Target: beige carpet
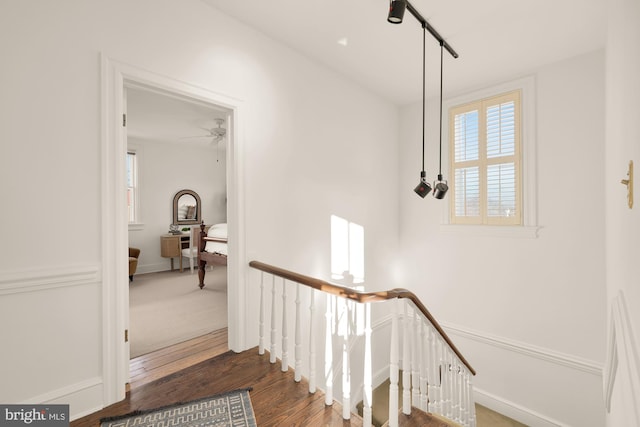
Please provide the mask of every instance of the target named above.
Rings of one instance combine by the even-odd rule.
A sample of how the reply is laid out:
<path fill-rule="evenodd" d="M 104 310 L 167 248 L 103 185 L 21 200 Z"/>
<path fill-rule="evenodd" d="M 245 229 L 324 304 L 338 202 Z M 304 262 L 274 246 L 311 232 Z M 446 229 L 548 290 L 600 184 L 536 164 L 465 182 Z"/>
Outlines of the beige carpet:
<path fill-rule="evenodd" d="M 389 417 L 388 403 L 389 401 L 389 379 L 374 389 L 372 399 L 373 406 L 372 423 L 375 426 L 385 426 Z M 476 423 L 477 427 L 527 427 L 526 425 L 516 421 L 490 409 L 475 403 L 476 413 Z M 400 390 L 398 398 L 398 407 L 402 409 L 402 370 L 399 371 L 399 384 Z M 362 417 L 363 411 L 363 404 L 361 400 L 356 406 L 358 414 Z"/>
<path fill-rule="evenodd" d="M 212 270 L 207 270 L 205 280 L 206 286 L 201 290 L 198 286 L 198 273 L 191 274 L 188 268 L 182 274 L 180 270 L 136 275 L 129 288 L 130 318 L 129 338 L 130 342 L 130 357 L 133 358 L 223 328 L 227 326 L 227 267 L 217 266 Z"/>

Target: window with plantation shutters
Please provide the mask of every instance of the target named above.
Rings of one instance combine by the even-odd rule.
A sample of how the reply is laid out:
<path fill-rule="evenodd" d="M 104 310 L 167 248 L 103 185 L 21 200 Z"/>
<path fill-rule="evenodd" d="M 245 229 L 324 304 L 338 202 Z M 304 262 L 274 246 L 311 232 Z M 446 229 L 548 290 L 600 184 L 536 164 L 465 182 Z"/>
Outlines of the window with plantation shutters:
<path fill-rule="evenodd" d="M 520 91 L 515 91 L 450 108 L 450 158 L 453 181 L 451 199 L 450 224 L 522 225 L 523 216 L 522 201 L 520 155 L 521 148 L 520 113 Z"/>

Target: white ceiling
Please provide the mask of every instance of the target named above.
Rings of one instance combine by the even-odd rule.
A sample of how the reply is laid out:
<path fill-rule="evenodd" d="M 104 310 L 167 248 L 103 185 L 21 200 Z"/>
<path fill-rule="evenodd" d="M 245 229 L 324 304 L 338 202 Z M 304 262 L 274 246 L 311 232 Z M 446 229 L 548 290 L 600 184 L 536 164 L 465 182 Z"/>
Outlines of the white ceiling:
<path fill-rule="evenodd" d="M 413 0 L 409 1 L 420 13 L 461 56 L 455 60 L 445 52 L 444 78 L 445 94 L 462 91 L 519 77 L 542 65 L 604 47 L 607 9 L 604 0 Z M 389 0 L 202 0 L 210 5 L 318 62 L 322 63 L 399 105 L 419 101 L 422 94 L 422 27 L 407 10 L 402 24 L 396 25 L 386 22 Z M 440 51 L 438 42 L 427 33 L 427 96 L 438 96 Z M 347 47 L 337 43 L 347 37 Z"/>
<path fill-rule="evenodd" d="M 444 79 L 445 95 L 501 82 L 528 74 L 538 66 L 605 47 L 606 0 L 410 0 L 412 4 L 457 52 L 460 58 L 454 59 L 445 50 Z M 422 27 L 407 10 L 402 24 L 396 25 L 386 22 L 389 0 L 201 0 L 207 4 L 218 9 L 309 58 L 330 68 L 394 103 L 401 105 L 419 101 L 422 94 Z M 128 88 L 128 136 L 157 141 L 211 144 L 208 129 L 216 127 L 215 118 L 226 118 L 228 112 L 200 102 L 139 88 Z M 427 96 L 437 96 L 439 88 L 440 49 L 436 40 L 427 32 Z M 345 37 L 348 45 L 344 46 L 337 42 Z"/>
<path fill-rule="evenodd" d="M 216 118 L 227 119 L 228 112 L 221 108 L 193 99 L 171 95 L 161 92 L 139 87 L 127 87 L 127 137 L 132 138 L 138 138 L 158 142 L 184 143 L 217 146 L 213 143 L 208 129 L 219 127 L 215 120 Z M 220 127 L 227 128 L 226 122 Z"/>

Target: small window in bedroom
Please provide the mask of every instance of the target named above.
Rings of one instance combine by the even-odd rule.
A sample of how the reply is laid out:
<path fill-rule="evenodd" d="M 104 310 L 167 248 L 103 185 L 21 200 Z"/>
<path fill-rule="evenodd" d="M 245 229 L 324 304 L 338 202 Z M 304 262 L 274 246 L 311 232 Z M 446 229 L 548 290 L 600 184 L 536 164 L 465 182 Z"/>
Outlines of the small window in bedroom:
<path fill-rule="evenodd" d="M 136 152 L 128 150 L 126 159 L 127 175 L 127 196 L 128 218 L 128 223 L 133 224 L 139 222 L 138 213 L 138 172 Z"/>
<path fill-rule="evenodd" d="M 449 118 L 450 157 L 452 181 L 450 203 L 450 224 L 508 225 L 523 225 L 521 162 L 521 93 L 519 89 L 510 92 L 457 106 L 450 109 Z"/>

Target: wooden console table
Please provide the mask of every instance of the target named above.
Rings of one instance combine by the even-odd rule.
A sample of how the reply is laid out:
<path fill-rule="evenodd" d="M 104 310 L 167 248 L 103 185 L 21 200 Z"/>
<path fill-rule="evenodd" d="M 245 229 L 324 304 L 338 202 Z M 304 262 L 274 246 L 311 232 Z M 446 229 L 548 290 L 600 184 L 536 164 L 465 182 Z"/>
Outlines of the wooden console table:
<path fill-rule="evenodd" d="M 180 271 L 182 272 L 183 270 L 181 253 L 183 248 L 189 248 L 189 233 L 179 234 L 174 234 L 168 233 L 160 236 L 161 250 L 161 256 L 167 258 L 171 258 L 171 270 L 174 270 L 173 258 L 175 257 L 179 258 Z"/>

